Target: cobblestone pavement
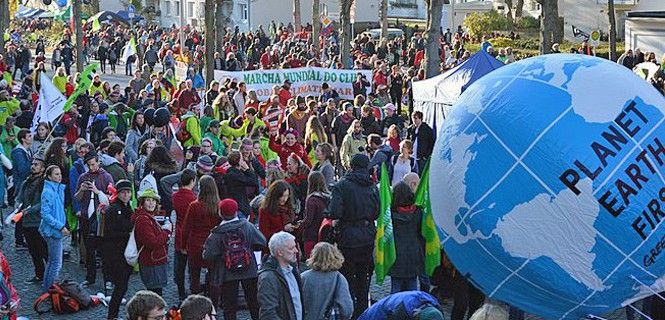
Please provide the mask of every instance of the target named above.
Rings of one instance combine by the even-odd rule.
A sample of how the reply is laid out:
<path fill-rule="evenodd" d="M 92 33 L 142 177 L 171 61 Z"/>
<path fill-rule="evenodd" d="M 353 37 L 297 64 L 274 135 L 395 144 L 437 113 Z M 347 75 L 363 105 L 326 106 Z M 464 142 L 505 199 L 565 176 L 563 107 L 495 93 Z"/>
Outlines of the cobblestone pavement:
<path fill-rule="evenodd" d="M 88 310 L 84 310 L 74 314 L 64 315 L 56 315 L 52 313 L 47 313 L 39 317 L 31 305 L 40 294 L 41 284 L 29 284 L 24 282 L 34 276 L 34 268 L 27 250 L 17 251 L 14 245 L 14 226 L 8 226 L 1 231 L 4 236 L 1 246 L 2 252 L 6 255 L 13 272 L 12 281 L 19 293 L 21 300 L 19 315 L 31 319 L 73 319 L 99 320 L 106 319 L 107 308 L 102 304 Z M 85 278 L 85 268 L 79 264 L 79 256 L 77 250 L 73 247 L 70 259 L 64 262 L 60 276 L 61 279 L 70 279 L 81 283 Z M 169 282 L 163 293 L 163 297 L 169 306 L 177 305 L 179 301 L 175 284 L 173 280 L 173 246 L 171 242 L 170 246 L 169 269 Z M 371 291 L 372 300 L 378 300 L 390 293 L 390 282 L 386 281 L 381 287 L 373 283 Z M 137 272 L 130 277 L 129 289 L 125 297 L 127 301 L 136 291 L 145 289 Z M 97 270 L 97 282 L 89 288 L 91 294 L 104 291 L 101 270 Z M 239 311 L 238 320 L 251 319 L 247 310 Z M 123 305 L 120 311 L 120 316 L 124 315 L 125 310 Z M 188 281 L 186 275 L 186 288 Z M 220 313 L 219 319 L 223 318 Z"/>

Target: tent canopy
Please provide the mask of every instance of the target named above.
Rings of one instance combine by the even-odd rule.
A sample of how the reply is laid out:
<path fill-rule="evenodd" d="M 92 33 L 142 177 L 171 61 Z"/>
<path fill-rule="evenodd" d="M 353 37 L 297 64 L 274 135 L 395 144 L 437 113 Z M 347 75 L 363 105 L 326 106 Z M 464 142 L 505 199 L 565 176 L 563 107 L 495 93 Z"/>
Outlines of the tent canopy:
<path fill-rule="evenodd" d="M 19 7 L 15 14 L 16 19 L 17 18 L 33 18 L 37 17 L 45 12 L 45 10 L 41 9 L 31 8 L 21 5 L 19 5 Z"/>
<path fill-rule="evenodd" d="M 130 21 L 129 15 L 128 11 L 124 10 L 120 10 L 118 11 L 117 12 L 118 17 L 119 16 L 126 21 Z M 132 19 L 134 23 L 136 23 L 144 19 L 143 17 L 137 14 L 136 13 L 133 19 Z"/>
<path fill-rule="evenodd" d="M 438 76 L 429 79 L 413 82 L 413 96 L 414 110 L 423 112 L 424 116 L 424 121 L 433 127 L 442 122 L 451 107 L 468 86 L 486 74 L 504 65 L 502 62 L 493 57 L 485 51 L 481 50 L 472 56 L 466 61 L 454 68 Z"/>

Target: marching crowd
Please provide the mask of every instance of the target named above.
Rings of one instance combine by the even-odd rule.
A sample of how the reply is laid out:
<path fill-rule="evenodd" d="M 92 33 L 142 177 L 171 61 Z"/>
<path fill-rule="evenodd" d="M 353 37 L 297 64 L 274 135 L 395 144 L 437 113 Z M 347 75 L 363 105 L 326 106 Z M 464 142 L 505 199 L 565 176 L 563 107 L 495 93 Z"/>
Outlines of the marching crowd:
<path fill-rule="evenodd" d="M 495 313 L 500 320 L 508 317 L 506 310 L 483 304 L 485 296 L 445 261 L 430 278 L 424 271 L 424 245 L 420 230 L 422 209 L 415 205 L 414 194 L 434 146 L 434 132 L 410 103 L 411 79 L 423 79 L 424 40 L 421 34 L 378 41 L 365 34 L 356 35 L 352 47 L 353 69 L 372 69 L 372 80 L 359 73 L 353 84 L 354 100 L 344 101 L 332 86 L 324 83 L 318 96 L 293 96 L 289 79 L 274 88 L 269 99 L 261 99 L 245 83 L 229 78 L 206 85 L 202 75 L 204 35 L 188 29 L 185 43 L 179 44 L 177 29 L 142 25 L 133 30 L 116 25 L 85 31 L 84 48 L 78 53 L 67 31 L 52 53 L 53 84 L 66 98 L 74 94 L 82 76 L 71 71 L 77 53 L 100 61 L 99 73 L 113 72 L 132 36 L 136 38 L 137 52 L 127 59 L 125 73 L 133 78 L 125 85 L 112 85 L 96 73 L 89 88 L 56 123 L 40 122 L 31 130 L 41 87 L 40 74 L 48 70 L 44 52 L 38 45 L 34 60 L 18 29 L 12 32 L 5 56 L 0 58 L 0 73 L 7 75 L 0 83 L 0 155 L 11 183 L 0 174 L 0 198 L 23 215 L 15 224 L 15 249 L 26 249 L 33 261 L 34 277 L 28 281 L 48 293 L 58 281 L 63 262 L 80 256 L 82 286 L 102 289 L 109 295 L 107 319 L 162 319 L 169 314 L 162 296 L 172 280 L 182 303 L 179 310 L 181 319 L 235 319 L 239 305 L 245 305 L 253 319 L 443 319 L 440 298 L 454 297 L 451 320 L 461 320 L 478 310 L 479 319 Z M 324 34 L 316 42 L 308 38 L 310 26 L 297 33 L 291 25 L 274 24 L 246 34 L 229 28 L 214 59 L 215 69 L 233 71 L 314 66 L 343 69 L 335 34 Z M 388 168 L 393 200 L 391 210 L 398 259 L 390 270 L 392 295 L 370 304 L 370 282 L 374 266 L 373 255 L 379 204 L 378 176 L 382 164 Z M 470 57 L 464 47 L 465 33 L 446 31 L 441 38 L 442 69 Z M 127 302 L 127 316 L 119 314 L 132 274 L 137 272 L 145 288 Z M 1 313 L 16 317 L 18 295 L 14 290 Z M 188 67 L 187 79 L 176 82 L 175 69 L 178 62 Z M 498 57 L 508 63 L 515 59 L 502 48 Z M 2 263 L 4 283 L 9 283 L 8 265 Z M 135 265 L 127 256 L 133 252 Z M 451 292 L 442 288 L 452 283 Z"/>

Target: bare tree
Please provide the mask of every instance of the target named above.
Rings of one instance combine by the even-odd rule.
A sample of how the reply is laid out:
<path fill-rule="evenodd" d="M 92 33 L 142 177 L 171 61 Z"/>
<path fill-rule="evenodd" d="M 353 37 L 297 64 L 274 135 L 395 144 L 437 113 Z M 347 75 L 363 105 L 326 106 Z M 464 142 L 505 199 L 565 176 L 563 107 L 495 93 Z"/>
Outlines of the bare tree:
<path fill-rule="evenodd" d="M 541 16 L 540 21 L 541 26 L 540 30 L 541 34 L 541 42 L 540 53 L 543 54 L 550 53 L 553 42 L 553 38 L 555 30 L 558 25 L 558 7 L 555 0 L 536 0 L 541 6 Z"/>
<path fill-rule="evenodd" d="M 617 61 L 617 35 L 616 20 L 614 0 L 608 0 L 608 7 L 609 29 L 609 48 L 610 46 L 609 55 L 609 59 L 613 61 Z"/>
<path fill-rule="evenodd" d="M 381 38 L 387 38 L 388 26 L 387 12 L 388 10 L 388 0 L 381 0 L 381 2 L 379 8 L 380 23 L 381 31 Z"/>
<path fill-rule="evenodd" d="M 441 23 L 443 4 L 443 0 L 425 0 L 428 6 L 427 23 L 427 28 L 425 34 L 425 54 L 424 63 L 426 67 L 425 72 L 425 77 L 430 78 L 439 74 L 440 56 L 439 52 L 440 44 L 440 35 Z"/>
<path fill-rule="evenodd" d="M 321 31 L 320 9 L 320 0 L 313 0 L 312 5 L 312 33 L 311 37 L 312 39 L 312 43 L 318 48 L 320 29 Z"/>
<path fill-rule="evenodd" d="M 74 20 L 75 37 L 76 53 L 76 68 L 78 72 L 82 72 L 84 68 L 83 43 L 82 17 L 81 0 L 72 0 L 72 16 Z"/>
<path fill-rule="evenodd" d="M 99 12 L 100 10 L 100 0 L 91 0 L 90 5 L 91 5 L 92 13 L 94 14 Z"/>
<path fill-rule="evenodd" d="M 564 20 L 563 18 L 559 16 L 558 11 L 559 13 L 558 6 L 558 0 L 553 0 L 551 5 L 553 6 L 552 9 L 555 14 L 554 19 L 556 23 L 555 27 L 552 32 L 552 36 L 554 44 L 555 43 L 559 43 L 563 42 L 564 38 Z"/>
<path fill-rule="evenodd" d="M 524 0 L 517 0 L 515 11 L 515 20 L 519 20 L 522 16 L 523 12 Z"/>
<path fill-rule="evenodd" d="M 214 54 L 215 36 L 214 38 L 215 30 L 215 0 L 206 0 L 205 3 L 205 75 L 206 89 L 214 79 Z"/>
<path fill-rule="evenodd" d="M 301 19 L 301 4 L 300 0 L 293 0 L 294 9 L 293 10 L 294 23 L 294 27 L 297 32 L 301 31 L 302 22 Z"/>
<path fill-rule="evenodd" d="M 340 0 L 340 19 L 341 33 L 339 46 L 341 63 L 343 64 L 345 68 L 351 68 L 350 54 L 351 32 L 350 13 L 352 4 L 354 0 Z"/>

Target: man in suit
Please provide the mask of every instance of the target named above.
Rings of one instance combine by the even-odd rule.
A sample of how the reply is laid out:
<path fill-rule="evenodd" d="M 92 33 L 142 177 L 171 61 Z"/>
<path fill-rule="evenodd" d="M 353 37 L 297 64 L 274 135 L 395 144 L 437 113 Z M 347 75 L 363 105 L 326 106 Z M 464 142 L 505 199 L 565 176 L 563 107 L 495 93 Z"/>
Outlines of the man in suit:
<path fill-rule="evenodd" d="M 420 111 L 415 111 L 412 115 L 412 124 L 407 131 L 407 139 L 413 140 L 413 145 L 414 153 L 417 159 L 419 172 L 423 172 L 426 164 L 432 153 L 434 142 L 434 136 L 432 128 L 427 124 L 423 122 L 423 113 Z"/>

